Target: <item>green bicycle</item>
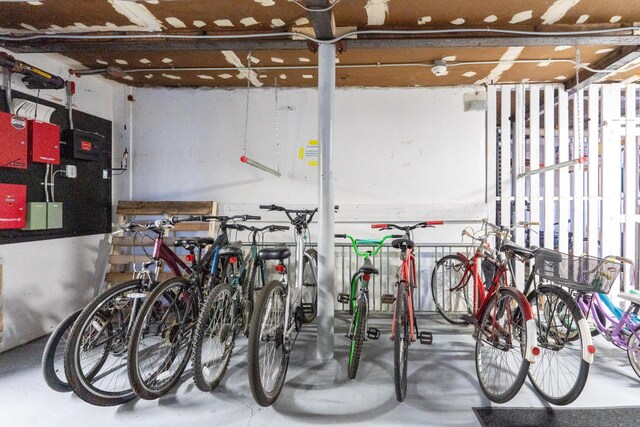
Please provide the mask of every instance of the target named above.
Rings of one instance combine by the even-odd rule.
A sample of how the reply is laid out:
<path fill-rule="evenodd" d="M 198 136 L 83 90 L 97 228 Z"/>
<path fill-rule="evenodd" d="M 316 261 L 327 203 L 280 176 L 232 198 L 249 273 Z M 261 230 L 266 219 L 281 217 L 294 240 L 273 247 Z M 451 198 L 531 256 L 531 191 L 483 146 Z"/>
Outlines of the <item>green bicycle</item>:
<path fill-rule="evenodd" d="M 348 374 L 348 379 L 355 379 L 357 372 L 363 343 L 365 339 L 365 331 L 368 339 L 379 339 L 380 331 L 376 328 L 367 326 L 369 310 L 369 293 L 368 286 L 372 274 L 380 274 L 370 259 L 378 253 L 387 239 L 402 237 L 397 235 L 388 235 L 380 239 L 357 239 L 347 234 L 335 234 L 335 238 L 350 238 L 355 253 L 364 258 L 363 264 L 353 276 L 350 285 L 350 293 L 339 293 L 337 299 L 339 303 L 348 304 L 352 320 L 347 336 L 351 340 L 349 353 Z M 359 250 L 358 245 L 374 246 L 374 250 Z"/>

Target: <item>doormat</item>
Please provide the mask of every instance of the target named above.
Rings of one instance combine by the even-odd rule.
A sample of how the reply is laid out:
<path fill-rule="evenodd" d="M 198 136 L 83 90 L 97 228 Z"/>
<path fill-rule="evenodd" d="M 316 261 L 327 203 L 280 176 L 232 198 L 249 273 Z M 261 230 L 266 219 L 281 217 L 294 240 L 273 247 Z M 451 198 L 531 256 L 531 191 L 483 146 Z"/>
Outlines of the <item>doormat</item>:
<path fill-rule="evenodd" d="M 564 409 L 552 408 L 512 408 L 478 407 L 473 409 L 481 425 L 485 427 L 509 427 L 516 426 L 520 427 L 559 426 L 573 427 L 577 426 L 586 427 L 600 427 L 605 426 L 609 427 L 638 425 L 640 418 L 640 407 L 617 407 L 595 408 L 568 408 Z"/>

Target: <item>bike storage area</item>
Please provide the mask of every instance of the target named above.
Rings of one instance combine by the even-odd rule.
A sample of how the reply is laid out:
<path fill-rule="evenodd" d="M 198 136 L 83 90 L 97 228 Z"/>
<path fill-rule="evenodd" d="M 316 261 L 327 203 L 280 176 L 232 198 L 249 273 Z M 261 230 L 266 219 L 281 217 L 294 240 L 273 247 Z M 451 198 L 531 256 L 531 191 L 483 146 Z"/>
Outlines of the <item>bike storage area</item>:
<path fill-rule="evenodd" d="M 78 0 L 0 1 L 0 381 L 0 425 L 339 425 L 626 426 L 639 424 L 640 344 L 640 149 L 640 10 L 633 2 L 547 1 L 414 2 L 409 0 L 261 0 L 179 1 Z"/>

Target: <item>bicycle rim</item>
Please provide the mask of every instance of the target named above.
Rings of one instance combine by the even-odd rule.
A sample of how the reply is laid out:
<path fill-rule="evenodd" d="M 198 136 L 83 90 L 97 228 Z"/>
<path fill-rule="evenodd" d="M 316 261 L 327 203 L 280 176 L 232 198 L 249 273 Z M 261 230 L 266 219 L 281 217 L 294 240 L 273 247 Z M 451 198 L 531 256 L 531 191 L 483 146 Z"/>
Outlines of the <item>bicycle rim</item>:
<path fill-rule="evenodd" d="M 457 255 L 447 255 L 438 261 L 432 275 L 432 296 L 437 310 L 449 323 L 456 324 L 467 324 L 461 317 L 466 314 L 471 314 L 473 309 L 473 287 L 469 285 L 472 283 L 470 274 L 466 277 L 464 286 L 459 286 L 464 276 L 466 265 Z"/>
<path fill-rule="evenodd" d="M 637 327 L 631 335 L 629 339 L 627 353 L 629 361 L 636 375 L 640 377 L 640 327 Z"/>
<path fill-rule="evenodd" d="M 301 301 L 303 309 L 303 319 L 304 323 L 309 323 L 316 317 L 317 311 L 317 283 L 311 264 L 305 256 L 303 263 L 303 283 Z M 317 254 L 314 249 L 309 249 L 307 252 L 316 262 L 317 267 Z"/>
<path fill-rule="evenodd" d="M 537 392 L 546 400 L 557 405 L 565 405 L 571 403 L 579 396 L 586 382 L 590 365 L 583 358 L 583 340 L 588 338 L 583 336 L 577 322 L 584 318 L 578 305 L 567 292 L 557 286 L 541 286 L 533 292 L 528 297 L 538 329 L 537 333 L 538 341 L 537 345 L 541 351 L 535 363 L 530 365 L 528 374 L 529 378 Z"/>
<path fill-rule="evenodd" d="M 407 295 L 405 287 L 405 282 L 400 282 L 398 285 L 396 308 L 396 317 L 394 343 L 394 371 L 396 394 L 397 400 L 401 402 L 405 399 L 407 387 L 407 370 L 408 348 L 410 344 L 409 327 L 409 315 L 408 310 Z"/>
<path fill-rule="evenodd" d="M 526 344 L 526 338 L 525 319 L 521 314 L 524 310 L 514 291 L 510 289 L 502 289 L 491 298 L 480 318 L 475 357 L 477 375 L 483 393 L 492 401 L 499 403 L 503 403 L 514 397 L 520 389 L 525 379 L 529 363 L 525 358 Z"/>

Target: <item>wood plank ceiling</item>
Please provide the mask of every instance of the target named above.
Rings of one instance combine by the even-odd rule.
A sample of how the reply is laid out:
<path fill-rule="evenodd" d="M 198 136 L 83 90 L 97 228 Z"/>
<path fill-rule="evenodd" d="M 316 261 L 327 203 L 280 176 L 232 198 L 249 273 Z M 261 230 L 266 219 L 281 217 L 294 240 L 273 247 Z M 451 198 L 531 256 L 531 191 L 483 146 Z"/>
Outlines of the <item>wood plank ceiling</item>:
<path fill-rule="evenodd" d="M 246 65 L 251 51 L 251 82 L 258 86 L 313 87 L 317 85 L 317 58 L 313 43 L 292 40 L 290 35 L 265 39 L 251 39 L 217 44 L 197 37 L 213 35 L 304 32 L 315 37 L 321 15 L 330 17 L 332 36 L 358 30 L 494 29 L 527 31 L 543 35 L 548 32 L 627 28 L 640 25 L 640 0 L 538 0 L 525 2 L 509 0 L 341 0 L 328 12 L 309 12 L 288 0 L 146 0 L 43 0 L 39 1 L 4 1 L 0 3 L 0 34 L 19 37 L 36 34 L 69 35 L 92 34 L 126 36 L 146 34 L 194 36 L 186 39 L 151 39 L 73 40 L 69 39 L 1 40 L 0 45 L 15 52 L 59 52 L 79 62 L 87 69 L 120 68 L 125 74 L 107 77 L 133 86 L 188 86 L 237 87 L 247 85 L 247 69 L 236 69 Z M 346 39 L 338 56 L 337 85 L 378 87 L 447 86 L 492 83 L 529 82 L 565 82 L 576 78 L 576 48 L 581 63 L 605 68 L 620 57 L 615 37 L 592 35 L 578 46 L 572 44 L 531 46 L 526 36 L 479 32 L 432 35 L 380 34 L 359 34 L 356 39 Z M 624 30 L 612 35 L 629 39 L 624 55 L 633 65 L 640 64 L 638 49 L 640 38 L 637 31 Z M 628 71 L 601 76 L 609 81 L 632 80 L 640 75 L 639 67 Z M 436 77 L 431 71 L 432 62 L 444 59 L 449 63 L 448 74 Z M 299 0 L 308 6 L 324 6 L 332 4 L 327 0 Z M 517 62 L 486 63 L 499 60 Z M 483 40 L 501 38 L 490 43 Z M 387 66 L 407 63 L 414 65 Z"/>

